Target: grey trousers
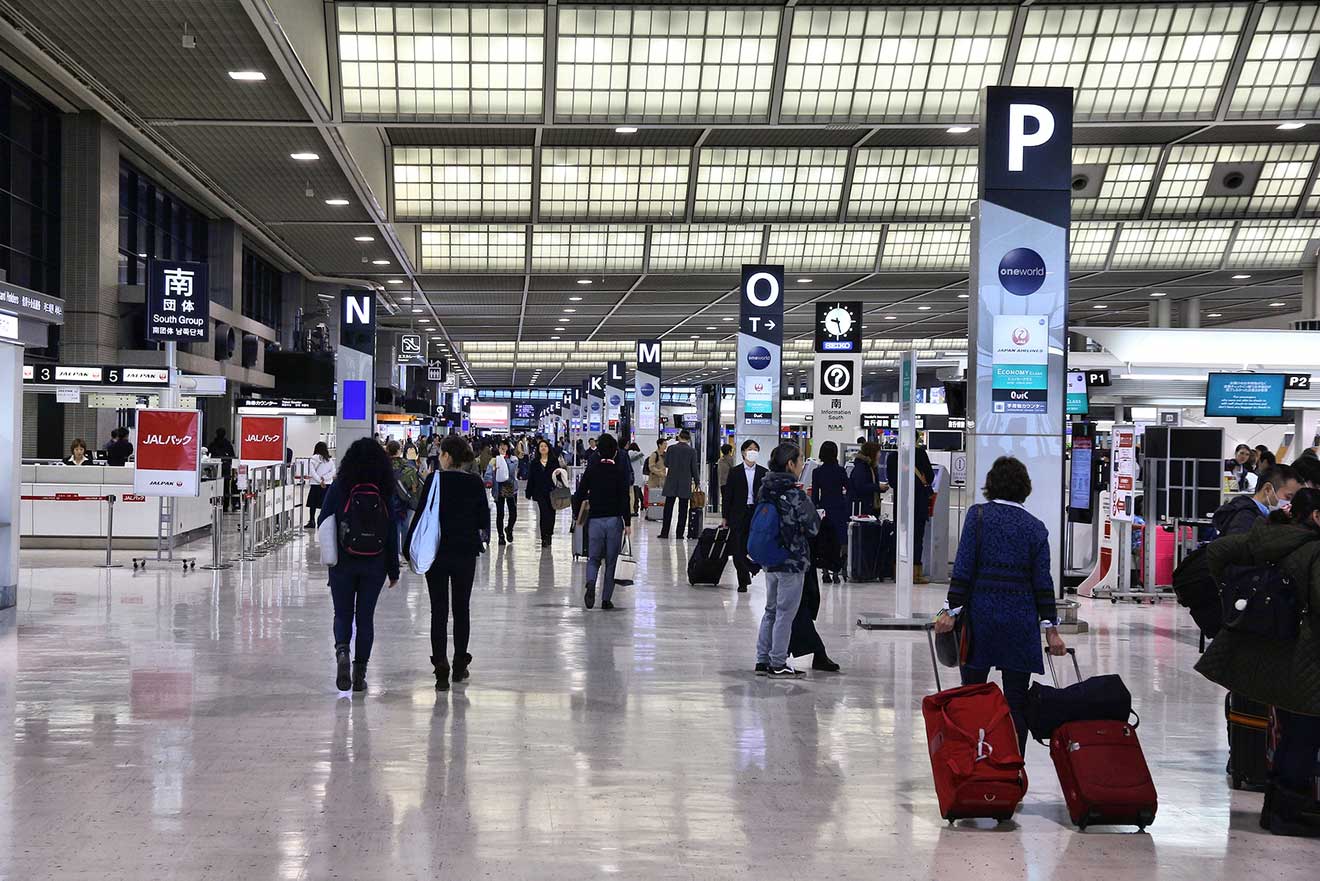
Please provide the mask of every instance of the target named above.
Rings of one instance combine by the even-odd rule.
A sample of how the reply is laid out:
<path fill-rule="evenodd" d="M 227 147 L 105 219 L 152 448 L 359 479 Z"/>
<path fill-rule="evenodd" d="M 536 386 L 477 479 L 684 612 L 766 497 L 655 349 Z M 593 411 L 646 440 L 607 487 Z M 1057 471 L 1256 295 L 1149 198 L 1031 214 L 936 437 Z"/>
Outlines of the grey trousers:
<path fill-rule="evenodd" d="M 615 585 L 615 573 L 617 560 L 621 552 L 624 524 L 623 517 L 603 517 L 588 519 L 588 560 L 586 576 L 586 585 L 595 586 L 602 563 L 605 570 L 604 583 L 601 596 L 602 602 L 611 600 Z"/>
<path fill-rule="evenodd" d="M 802 597 L 805 573 L 775 572 L 766 570 L 766 605 L 757 640 L 757 663 L 768 663 L 772 666 L 783 666 L 787 661 L 793 621 Z"/>

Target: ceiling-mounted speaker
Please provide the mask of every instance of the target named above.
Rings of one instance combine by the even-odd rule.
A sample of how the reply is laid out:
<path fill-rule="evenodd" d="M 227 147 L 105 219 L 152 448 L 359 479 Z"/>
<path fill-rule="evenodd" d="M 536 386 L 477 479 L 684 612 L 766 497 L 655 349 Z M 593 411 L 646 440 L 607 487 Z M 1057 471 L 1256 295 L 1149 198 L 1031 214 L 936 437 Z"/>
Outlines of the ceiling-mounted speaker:
<path fill-rule="evenodd" d="M 1263 161 L 1252 162 L 1220 162 L 1213 165 L 1204 193 L 1208 197 L 1244 197 L 1252 195 L 1258 183 L 1263 167 Z"/>
<path fill-rule="evenodd" d="M 215 360 L 222 362 L 227 361 L 233 357 L 236 348 L 237 340 L 235 329 L 219 321 L 216 326 L 216 332 L 214 341 L 215 347 Z"/>
<path fill-rule="evenodd" d="M 1108 167 L 1106 164 L 1073 165 L 1071 181 L 1071 197 L 1081 199 L 1092 199 L 1099 198 Z"/>

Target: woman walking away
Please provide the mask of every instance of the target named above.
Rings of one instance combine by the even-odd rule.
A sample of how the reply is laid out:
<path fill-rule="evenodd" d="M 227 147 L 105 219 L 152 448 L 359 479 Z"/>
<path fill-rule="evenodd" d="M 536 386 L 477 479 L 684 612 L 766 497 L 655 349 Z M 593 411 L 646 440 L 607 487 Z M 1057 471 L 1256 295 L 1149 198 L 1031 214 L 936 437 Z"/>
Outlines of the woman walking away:
<path fill-rule="evenodd" d="M 644 469 L 644 462 L 645 456 L 636 442 L 631 442 L 627 448 L 627 456 L 632 475 L 632 500 L 631 511 L 633 518 L 641 515 L 641 507 L 643 499 L 643 487 L 647 479 Z"/>
<path fill-rule="evenodd" d="M 388 456 L 374 439 L 363 437 L 350 446 L 334 480 L 325 491 L 319 522 L 335 515 L 338 540 L 337 563 L 329 568 L 329 581 L 334 607 L 334 632 L 336 655 L 336 684 L 340 691 L 366 691 L 365 675 L 374 639 L 374 611 L 387 576 L 392 589 L 399 580 L 398 534 L 393 505 L 393 474 Z M 355 624 L 356 628 L 351 678 L 349 672 L 349 652 Z"/>
<path fill-rule="evenodd" d="M 461 436 L 449 435 L 440 444 L 440 469 L 429 476 L 421 494 L 422 501 L 408 531 L 405 548 L 410 554 L 413 536 L 435 481 L 439 480 L 439 541 L 432 564 L 425 574 L 431 606 L 431 646 L 436 691 L 449 689 L 451 668 L 447 653 L 447 627 L 451 607 L 454 620 L 452 682 L 467 680 L 472 657 L 468 650 L 470 631 L 470 600 L 477 560 L 489 536 L 490 508 L 482 481 L 463 467 L 475 458 L 471 447 Z"/>
<path fill-rule="evenodd" d="M 848 495 L 850 504 L 857 515 L 878 517 L 880 513 L 880 497 L 889 486 L 880 481 L 878 460 L 881 449 L 879 443 L 867 442 L 862 445 L 854 462 L 854 466 L 849 478 Z"/>
<path fill-rule="evenodd" d="M 599 571 L 603 562 L 605 571 L 601 607 L 606 610 L 613 609 L 612 596 L 615 584 L 615 570 L 624 535 L 631 535 L 630 482 L 626 464 L 615 460 L 619 453 L 617 441 L 610 433 L 601 434 L 597 442 L 596 456 L 587 467 L 578 485 L 575 500 L 579 509 L 585 504 L 585 526 L 588 530 L 588 561 L 584 602 L 587 609 L 594 608 Z"/>
<path fill-rule="evenodd" d="M 306 505 L 309 510 L 309 520 L 304 528 L 315 529 L 318 522 L 317 512 L 322 506 L 325 494 L 335 475 L 335 466 L 325 442 L 319 442 L 315 445 L 313 454 L 309 460 L 309 486 Z"/>
<path fill-rule="evenodd" d="M 518 459 L 512 455 L 510 443 L 507 439 L 499 442 L 496 455 L 491 458 L 486 471 L 486 478 L 490 483 L 496 504 L 496 521 L 498 538 L 501 546 L 513 541 L 513 529 L 517 519 L 517 481 Z M 505 520 L 506 509 L 508 516 L 506 529 Z"/>
<path fill-rule="evenodd" d="M 1219 538 L 1208 546 L 1209 567 L 1216 582 L 1227 592 L 1234 583 L 1259 579 L 1266 585 L 1280 581 L 1267 573 L 1274 568 L 1291 582 L 1299 618 L 1289 618 L 1288 627 L 1296 626 L 1296 636 L 1284 639 L 1229 628 L 1221 629 L 1196 665 L 1197 671 L 1210 680 L 1246 698 L 1273 706 L 1279 733 L 1265 796 L 1259 825 L 1277 835 L 1320 837 L 1320 817 L 1315 810 L 1314 791 L 1317 755 L 1320 750 L 1320 489 L 1302 488 L 1292 498 L 1288 512 L 1277 511 L 1246 533 Z"/>
<path fill-rule="evenodd" d="M 952 631 L 956 617 L 963 617 L 964 637 L 970 639 L 970 650 L 961 671 L 962 685 L 986 683 L 991 666 L 1000 669 L 1004 692 L 1016 727 L 1020 749 L 1024 749 L 1028 733 L 1025 717 L 1026 696 L 1032 673 L 1043 674 L 1040 633 L 1043 625 L 1051 655 L 1064 655 L 1065 645 L 1057 630 L 1055 596 L 1051 573 L 1048 528 L 1022 506 L 1032 489 L 1027 469 L 1020 460 L 1006 455 L 997 459 L 987 475 L 983 494 L 988 501 L 968 509 L 945 605 L 934 623 L 937 633 Z"/>
<path fill-rule="evenodd" d="M 548 441 L 542 438 L 538 443 L 529 468 L 525 491 L 528 499 L 534 501 L 538 505 L 541 545 L 544 549 L 550 547 L 556 518 L 556 513 L 551 502 L 551 493 L 555 486 L 553 475 L 559 464 Z"/>
<path fill-rule="evenodd" d="M 779 678 L 797 676 L 801 673 L 787 663 L 792 627 L 802 596 L 805 573 L 810 565 L 811 541 L 820 531 L 820 520 L 806 493 L 798 486 L 804 467 L 804 459 L 798 446 L 786 443 L 775 448 L 770 457 L 770 471 L 764 478 L 756 509 L 750 517 L 749 553 L 766 568 L 766 606 L 758 634 L 756 672 Z M 773 504 L 775 517 L 758 519 L 761 503 Z"/>
<path fill-rule="evenodd" d="M 847 534 L 850 515 L 848 492 L 848 475 L 838 461 L 838 447 L 834 441 L 826 441 L 821 444 L 819 452 L 820 465 L 813 470 L 811 489 L 812 501 L 816 508 L 825 511 L 824 526 L 834 538 L 835 542 L 817 541 L 821 570 L 825 583 L 840 581 L 844 562 L 842 549 L 847 548 Z"/>

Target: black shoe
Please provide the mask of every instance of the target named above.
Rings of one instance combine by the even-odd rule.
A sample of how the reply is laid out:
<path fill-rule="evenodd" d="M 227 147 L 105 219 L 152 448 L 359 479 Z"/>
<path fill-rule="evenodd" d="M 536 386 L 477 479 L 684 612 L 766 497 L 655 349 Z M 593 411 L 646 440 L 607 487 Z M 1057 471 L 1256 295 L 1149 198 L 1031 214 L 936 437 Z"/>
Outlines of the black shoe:
<path fill-rule="evenodd" d="M 802 675 L 802 671 L 799 671 L 786 663 L 778 666 L 771 665 L 768 671 L 767 675 L 772 678 L 793 678 Z"/>
<path fill-rule="evenodd" d="M 812 669 L 830 672 L 837 672 L 841 669 L 839 664 L 831 660 L 828 656 L 823 653 L 817 653 L 813 658 Z"/>
<path fill-rule="evenodd" d="M 759 662 L 755 664 L 754 671 L 756 675 L 764 675 L 768 674 L 770 667 L 769 663 Z"/>
<path fill-rule="evenodd" d="M 449 686 L 450 667 L 447 659 L 442 657 L 437 661 L 436 657 L 431 657 L 435 678 L 435 690 L 442 691 L 448 690 Z"/>
<path fill-rule="evenodd" d="M 314 530 L 317 528 L 315 523 L 310 522 L 304 525 L 303 529 Z"/>
<path fill-rule="evenodd" d="M 354 661 L 352 665 L 352 690 L 355 692 L 362 692 L 366 691 L 367 685 L 365 678 L 367 665 L 368 661 Z"/>
<path fill-rule="evenodd" d="M 511 528 L 507 533 L 507 539 L 510 544 L 514 541 L 513 531 Z"/>
<path fill-rule="evenodd" d="M 1275 785 L 1269 788 L 1273 791 L 1267 793 L 1269 807 L 1261 813 L 1261 826 L 1276 836 L 1320 838 L 1320 817 L 1305 813 L 1314 803 L 1308 793 L 1295 792 L 1283 786 Z"/>
<path fill-rule="evenodd" d="M 467 680 L 470 676 L 469 669 L 472 659 L 471 653 L 464 653 L 461 658 L 455 658 L 452 680 L 456 683 Z"/>
<path fill-rule="evenodd" d="M 595 604 L 595 585 L 586 587 L 584 601 L 586 609 L 592 609 Z"/>
<path fill-rule="evenodd" d="M 680 541 L 685 540 L 686 538 L 685 534 L 680 533 L 676 535 L 676 539 Z"/>
<path fill-rule="evenodd" d="M 604 600 L 601 604 L 602 610 L 613 610 L 615 607 L 611 600 Z"/>
<path fill-rule="evenodd" d="M 499 539 L 499 545 L 507 545 L 508 541 L 503 534 L 500 534 Z"/>
<path fill-rule="evenodd" d="M 336 686 L 339 691 L 348 691 L 351 687 L 349 647 L 345 645 L 336 645 Z"/>
<path fill-rule="evenodd" d="M 822 582 L 828 584 L 833 583 L 832 576 L 830 572 L 826 571 L 827 572 L 822 573 L 821 578 Z"/>
<path fill-rule="evenodd" d="M 660 539 L 669 539 L 670 535 L 664 532 L 660 532 L 657 537 Z"/>
<path fill-rule="evenodd" d="M 737 591 L 741 593 L 748 592 L 748 584 L 739 584 Z"/>

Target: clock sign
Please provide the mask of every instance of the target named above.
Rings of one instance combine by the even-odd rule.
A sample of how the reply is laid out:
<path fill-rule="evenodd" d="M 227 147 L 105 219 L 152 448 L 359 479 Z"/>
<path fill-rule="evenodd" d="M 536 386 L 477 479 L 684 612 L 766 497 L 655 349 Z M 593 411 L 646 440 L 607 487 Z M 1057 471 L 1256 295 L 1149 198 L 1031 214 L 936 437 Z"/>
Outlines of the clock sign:
<path fill-rule="evenodd" d="M 860 302 L 831 302 L 823 301 L 816 303 L 815 349 L 816 353 L 859 353 L 861 349 L 861 325 L 862 307 Z"/>

